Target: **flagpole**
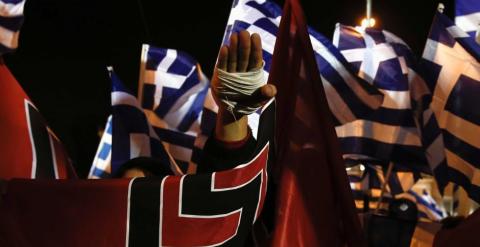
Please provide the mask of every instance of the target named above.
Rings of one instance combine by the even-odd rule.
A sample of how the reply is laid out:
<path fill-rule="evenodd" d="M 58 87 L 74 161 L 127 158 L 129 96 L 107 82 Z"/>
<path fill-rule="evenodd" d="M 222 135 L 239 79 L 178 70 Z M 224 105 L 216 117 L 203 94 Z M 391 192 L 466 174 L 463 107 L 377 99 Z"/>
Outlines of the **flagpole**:
<path fill-rule="evenodd" d="M 139 80 L 138 85 L 137 98 L 141 105 L 142 103 L 143 105 L 143 88 L 145 81 L 145 77 L 144 75 L 146 71 L 145 71 L 147 59 L 148 52 L 149 48 L 149 44 L 142 44 L 141 52 L 141 56 L 139 74 Z"/>
<path fill-rule="evenodd" d="M 382 183 L 380 195 L 376 208 L 374 212 L 376 214 L 377 214 L 380 208 L 380 205 L 383 199 L 386 188 L 387 183 L 388 184 L 391 174 L 391 173 L 393 169 L 393 162 L 390 162 L 388 167 L 386 175 L 383 183 Z"/>
<path fill-rule="evenodd" d="M 374 0 L 366 0 L 366 11 L 365 18 L 363 19 L 361 23 L 361 27 L 366 28 L 372 27 L 375 26 L 375 20 L 372 16 L 372 1 Z"/>
<path fill-rule="evenodd" d="M 371 15 L 372 4 L 372 0 L 366 0 L 366 18 L 368 22 L 369 23 L 370 23 Z"/>
<path fill-rule="evenodd" d="M 475 39 L 476 43 L 480 45 L 480 24 L 479 22 L 478 28 L 476 32 Z"/>

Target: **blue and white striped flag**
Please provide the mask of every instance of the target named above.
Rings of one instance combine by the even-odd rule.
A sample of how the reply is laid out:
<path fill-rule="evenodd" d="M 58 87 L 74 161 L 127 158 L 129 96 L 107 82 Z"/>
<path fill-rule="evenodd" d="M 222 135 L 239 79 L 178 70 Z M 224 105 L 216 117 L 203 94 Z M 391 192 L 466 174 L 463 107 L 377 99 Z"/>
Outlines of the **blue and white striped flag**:
<path fill-rule="evenodd" d="M 382 184 L 385 183 L 386 179 L 387 168 L 385 166 L 377 165 L 373 163 L 364 162 L 364 163 L 347 168 L 347 172 L 357 208 L 361 210 L 364 206 L 363 201 L 365 196 L 369 197 L 370 205 L 369 203 L 369 208 L 375 208 L 378 202 L 380 196 Z M 415 172 L 398 170 L 392 170 L 385 188 L 385 195 L 384 200 L 388 202 L 397 195 L 405 193 L 410 190 L 415 183 L 420 178 L 420 174 Z"/>
<path fill-rule="evenodd" d="M 98 147 L 95 155 L 94 160 L 89 173 L 88 178 L 105 178 L 110 176 L 111 172 L 111 162 L 112 140 L 112 116 L 110 115 L 107 120 L 107 122 Z"/>
<path fill-rule="evenodd" d="M 337 25 L 333 41 L 359 76 L 369 82 L 384 94 L 384 100 L 380 108 L 371 114 L 365 117 L 335 128 L 340 139 L 346 158 L 360 160 L 375 160 L 386 165 L 391 162 L 408 166 L 413 170 L 430 173 L 430 169 L 427 162 L 422 142 L 420 127 L 415 112 L 416 102 L 421 100 L 428 92 L 428 88 L 423 80 L 416 72 L 415 60 L 408 46 L 398 37 L 387 31 L 370 28 L 364 29 L 341 25 Z"/>
<path fill-rule="evenodd" d="M 326 94 L 329 105 L 337 123 L 344 123 L 352 121 L 360 116 L 367 114 L 372 110 L 379 107 L 383 99 L 382 94 L 373 87 L 353 74 L 344 58 L 329 40 L 311 28 L 309 28 L 310 37 Z M 251 33 L 258 33 L 262 38 L 263 57 L 265 64 L 264 70 L 267 78 L 270 67 L 272 56 L 281 16 L 281 10 L 279 6 L 272 2 L 264 0 L 240 0 L 234 1 L 225 32 L 223 43 L 226 44 L 232 32 L 238 32 L 245 29 Z"/>
<path fill-rule="evenodd" d="M 478 40 L 480 40 L 480 33 L 480 1 L 476 0 L 455 0 L 455 24 L 459 27 L 464 31 L 468 33 L 470 37 L 466 39 L 472 44 L 472 48 L 474 49 L 477 54 L 480 53 L 480 43 L 475 46 L 475 43 L 476 35 L 479 35 Z"/>
<path fill-rule="evenodd" d="M 405 193 L 397 196 L 397 199 L 402 198 L 409 200 L 415 203 L 417 207 L 418 213 L 418 218 L 423 221 L 440 221 L 446 217 L 447 215 L 444 209 L 440 207 L 432 196 L 426 189 L 422 189 L 420 194 L 412 189 Z"/>
<path fill-rule="evenodd" d="M 425 221 L 439 221 L 446 217 L 446 212 L 437 202 L 422 184 L 420 178 L 420 174 L 413 172 L 396 170 L 392 172 L 386 185 L 385 190 L 385 195 L 382 201 L 387 203 L 395 199 L 406 199 L 415 203 L 418 210 L 418 219 Z M 380 196 L 382 183 L 385 183 L 386 168 L 378 165 L 363 163 L 363 164 L 351 167 L 347 169 L 351 187 L 355 197 L 355 203 L 359 211 L 364 210 L 364 199 L 367 195 L 369 199 L 369 209 L 376 208 Z"/>
<path fill-rule="evenodd" d="M 169 169 L 175 174 L 183 174 L 171 156 L 166 150 L 161 140 L 156 133 L 149 122 L 136 97 L 130 93 L 113 71 L 110 68 L 110 75 L 112 82 L 112 115 L 103 136 L 92 168 L 89 175 L 90 178 L 105 178 L 115 174 L 122 165 L 129 160 L 138 157 L 153 157 L 159 159 Z M 107 162 L 110 157 L 111 163 Z"/>
<path fill-rule="evenodd" d="M 21 26 L 23 23 L 23 13 L 25 2 L 25 0 L 0 0 L 0 55 L 15 50 L 18 46 L 18 39 Z"/>
<path fill-rule="evenodd" d="M 449 181 L 451 181 L 463 187 L 470 197 L 480 203 L 480 110 L 477 106 L 480 93 L 480 55 L 474 46 L 479 46 L 471 42 L 469 35 L 451 21 L 447 16 L 438 11 L 434 18 L 428 39 L 424 50 L 422 62 L 425 72 L 425 77 L 433 94 L 430 108 L 437 120 L 443 137 L 444 149 L 438 148 L 438 156 L 443 149 L 446 162 L 442 162 L 432 168 L 442 191 Z"/>
<path fill-rule="evenodd" d="M 148 45 L 144 45 L 142 51 L 139 87 L 139 98 L 149 121 L 183 172 L 195 173 L 197 164 L 200 160 L 201 151 L 207 138 L 211 133 L 214 124 L 217 108 L 210 91 L 210 80 L 205 76 L 196 60 L 186 53 L 172 49 L 158 48 Z"/>

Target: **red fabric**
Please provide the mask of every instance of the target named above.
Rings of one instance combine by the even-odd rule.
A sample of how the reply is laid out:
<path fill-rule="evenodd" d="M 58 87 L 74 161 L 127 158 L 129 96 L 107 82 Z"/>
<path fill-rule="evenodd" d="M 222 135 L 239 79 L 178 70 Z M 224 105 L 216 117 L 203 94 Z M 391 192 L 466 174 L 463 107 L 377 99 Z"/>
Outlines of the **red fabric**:
<path fill-rule="evenodd" d="M 119 180 L 19 180 L 14 179 L 8 183 L 7 194 L 1 199 L 0 210 L 0 246 L 106 246 L 125 246 L 127 203 L 128 179 Z"/>
<path fill-rule="evenodd" d="M 276 137 L 278 148 L 274 178 L 278 184 L 274 231 L 271 246 L 365 246 L 360 224 L 355 210 L 353 198 L 349 185 L 338 141 L 335 132 L 322 84 L 317 67 L 302 10 L 298 0 L 286 0 L 274 51 L 269 82 L 277 86 L 277 116 Z"/>
<path fill-rule="evenodd" d="M 31 139 L 27 113 L 27 104 L 31 104 L 30 100 L 14 77 L 0 58 L 0 135 L 2 139 L 0 143 L 0 178 L 6 179 L 15 178 L 35 178 L 32 168 L 34 164 L 39 167 L 38 160 L 36 160 L 33 151 L 33 144 Z M 52 156 L 53 164 L 47 165 L 54 166 L 59 178 L 77 177 L 76 176 L 67 154 L 57 137 L 49 130 L 50 139 L 50 143 L 38 144 L 35 145 L 49 145 L 52 150 Z M 45 125 L 44 128 L 49 129 Z"/>
<path fill-rule="evenodd" d="M 156 178 L 148 178 L 132 180 L 124 179 L 84 180 L 75 179 L 61 180 L 42 180 L 12 179 L 4 184 L 0 182 L 0 191 L 7 192 L 0 197 L 0 246 L 38 246 L 42 247 L 71 246 L 103 246 L 107 247 L 126 246 L 127 232 L 131 233 L 135 226 L 141 226 L 143 232 L 156 232 L 155 241 L 161 239 L 161 246 L 207 246 L 227 243 L 234 238 L 239 239 L 228 246 L 240 246 L 263 208 L 267 186 L 267 165 L 269 147 L 266 145 L 258 155 L 245 164 L 229 170 L 208 174 L 177 176 L 168 176 L 160 180 Z M 129 238 L 130 246 L 146 246 L 142 240 L 152 244 L 151 239 Z M 159 218 L 159 223 L 151 225 L 143 219 Z M 158 199 L 159 206 L 147 207 L 151 205 Z M 140 202 L 131 198 L 141 198 Z M 137 227 L 136 234 L 141 234 Z"/>
<path fill-rule="evenodd" d="M 57 170 L 59 179 L 60 178 L 77 178 L 77 174 L 72 165 L 66 151 L 64 147 L 57 137 L 52 137 L 52 142 L 54 150 L 56 150 L 55 155 Z"/>
<path fill-rule="evenodd" d="M 180 185 L 179 180 L 183 177 L 175 176 L 169 176 L 164 184 L 162 224 L 170 227 L 164 227 L 162 241 L 165 246 L 211 246 L 222 242 L 236 235 L 239 221 L 242 216 L 242 211 L 240 208 L 235 212 L 220 216 L 221 215 L 206 217 L 182 217 L 178 215 L 179 209 L 179 195 Z M 266 191 L 266 187 L 267 176 L 265 167 L 268 157 L 268 147 L 256 158 L 248 165 L 220 172 L 214 173 L 212 185 L 212 190 L 222 191 L 223 190 L 229 190 L 233 187 L 241 187 L 249 182 L 253 178 L 260 174 L 263 181 L 257 209 L 255 216 L 256 221 L 263 207 Z"/>
<path fill-rule="evenodd" d="M 433 246 L 436 247 L 448 247 L 453 246 L 472 247 L 476 247 L 480 246 L 480 240 L 478 234 L 480 230 L 480 210 L 476 210 L 473 214 L 468 217 L 461 223 L 456 227 L 452 229 L 445 229 L 438 232 L 435 236 Z"/>
<path fill-rule="evenodd" d="M 14 177 L 27 178 L 31 178 L 32 151 L 25 110 L 25 100 L 29 100 L 27 96 L 4 63 L 0 60 L 0 135 L 2 139 L 0 142 L 0 178 L 4 178 L 8 179 Z"/>
<path fill-rule="evenodd" d="M 191 217 L 182 217 L 178 215 L 179 209 L 179 204 L 174 202 L 180 201 L 179 195 L 181 195 L 180 190 L 180 185 L 179 181 L 181 177 L 176 176 L 174 177 L 168 177 L 165 182 L 168 186 L 164 193 L 164 198 L 170 198 L 169 204 L 164 202 L 163 209 L 164 214 L 162 219 L 163 223 L 172 226 L 167 228 L 162 228 L 162 243 L 167 246 L 201 246 L 210 245 L 213 243 L 220 243 L 229 238 L 234 236 L 241 216 L 241 212 L 237 212 L 223 217 L 199 218 Z M 222 227 L 211 227 L 214 226 L 221 226 Z"/>

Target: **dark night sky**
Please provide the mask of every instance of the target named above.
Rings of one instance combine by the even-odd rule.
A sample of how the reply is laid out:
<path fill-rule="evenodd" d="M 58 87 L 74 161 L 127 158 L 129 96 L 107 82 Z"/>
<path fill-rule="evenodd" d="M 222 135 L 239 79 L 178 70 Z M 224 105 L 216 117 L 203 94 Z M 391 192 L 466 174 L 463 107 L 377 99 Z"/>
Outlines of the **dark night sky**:
<path fill-rule="evenodd" d="M 90 166 L 99 141 L 97 129 L 103 126 L 110 111 L 110 84 L 105 67 L 113 64 L 117 73 L 132 90 L 136 92 L 141 44 L 147 42 L 156 46 L 179 49 L 188 52 L 200 62 L 206 74 L 210 75 L 214 64 L 231 4 L 231 0 L 190 1 L 128 0 L 102 0 L 94 1 L 72 0 L 27 0 L 25 12 L 25 22 L 21 32 L 19 50 L 14 54 L 6 55 L 6 62 L 20 83 L 44 116 L 51 127 L 64 143 L 75 164 L 80 176 L 85 176 Z M 419 57 L 423 48 L 438 0 L 373 0 L 373 13 L 382 28 L 389 30 L 404 39 Z M 365 12 L 365 0 L 301 0 L 309 24 L 328 37 L 332 36 L 335 24 L 339 22 L 349 25 L 357 25 Z M 453 0 L 444 1 L 447 14 L 453 16 Z M 139 1 L 143 7 L 146 27 L 143 24 L 139 9 Z"/>

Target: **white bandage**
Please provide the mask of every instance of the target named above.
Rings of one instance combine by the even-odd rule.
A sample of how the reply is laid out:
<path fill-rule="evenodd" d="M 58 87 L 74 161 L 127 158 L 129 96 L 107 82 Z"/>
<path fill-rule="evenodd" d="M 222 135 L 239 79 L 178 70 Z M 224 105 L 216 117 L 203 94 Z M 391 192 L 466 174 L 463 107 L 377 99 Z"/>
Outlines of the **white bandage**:
<path fill-rule="evenodd" d="M 263 69 L 265 63 L 263 63 L 261 67 L 248 72 L 241 72 L 231 73 L 217 68 L 217 77 L 219 81 L 213 83 L 213 89 L 218 98 L 224 105 L 228 111 L 245 115 L 248 115 L 258 110 L 262 106 L 260 102 L 251 99 L 253 93 L 266 84 Z"/>

